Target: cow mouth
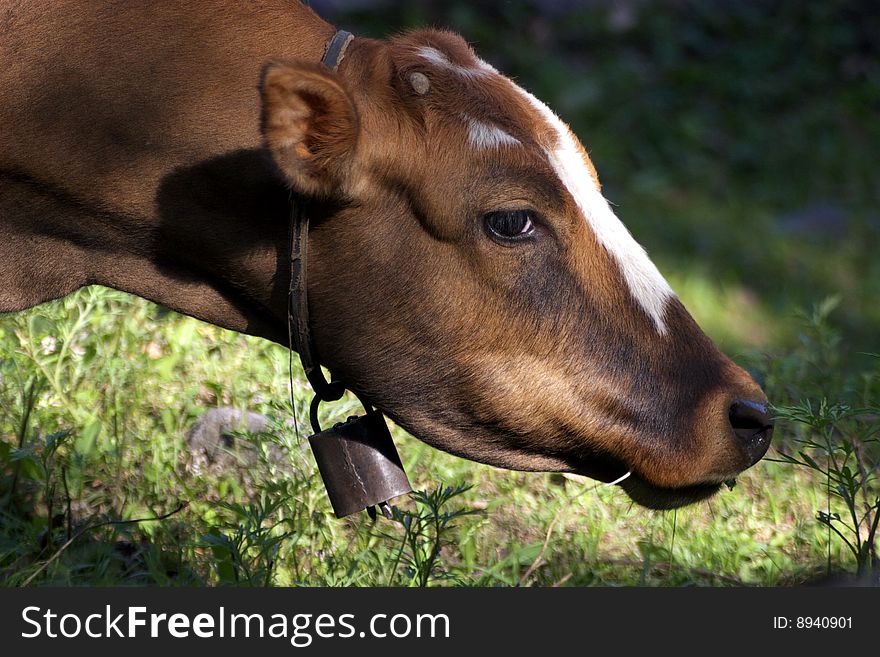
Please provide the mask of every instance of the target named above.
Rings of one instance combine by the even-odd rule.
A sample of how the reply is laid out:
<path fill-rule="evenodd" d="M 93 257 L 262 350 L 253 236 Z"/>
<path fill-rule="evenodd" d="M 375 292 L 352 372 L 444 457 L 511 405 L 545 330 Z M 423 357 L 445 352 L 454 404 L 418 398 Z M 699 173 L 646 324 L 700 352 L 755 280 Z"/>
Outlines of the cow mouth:
<path fill-rule="evenodd" d="M 695 503 L 707 499 L 716 493 L 724 483 L 731 487 L 734 482 L 704 482 L 681 487 L 664 487 L 653 484 L 619 460 L 611 457 L 603 456 L 597 459 L 590 459 L 589 463 L 580 463 L 572 470 L 576 473 L 609 484 L 619 485 L 633 501 L 641 506 L 654 510 L 669 510 Z"/>
<path fill-rule="evenodd" d="M 707 499 L 716 493 L 721 487 L 723 483 L 702 483 L 676 488 L 660 487 L 649 483 L 634 473 L 619 484 L 631 499 L 640 505 L 653 510 L 664 510 L 673 509 L 691 504 Z"/>

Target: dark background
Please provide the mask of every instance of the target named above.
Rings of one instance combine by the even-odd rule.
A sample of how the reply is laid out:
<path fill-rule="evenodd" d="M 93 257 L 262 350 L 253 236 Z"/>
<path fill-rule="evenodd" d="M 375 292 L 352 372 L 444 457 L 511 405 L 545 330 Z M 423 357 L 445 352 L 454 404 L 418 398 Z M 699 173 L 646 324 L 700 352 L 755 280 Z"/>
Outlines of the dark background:
<path fill-rule="evenodd" d="M 597 166 L 606 194 L 637 238 L 643 243 L 713 336 L 729 349 L 788 347 L 797 341 L 798 313 L 831 296 L 839 297 L 832 321 L 856 352 L 875 348 L 880 316 L 876 300 L 880 287 L 878 180 L 875 169 L 880 140 L 880 8 L 873 2 L 740 2 L 720 0 L 546 0 L 393 2 L 389 0 L 314 0 L 310 5 L 329 21 L 363 35 L 381 37 L 416 26 L 447 27 L 464 35 L 484 58 L 549 104 L 577 132 Z M 730 303 L 711 296 L 718 287 L 735 289 Z"/>

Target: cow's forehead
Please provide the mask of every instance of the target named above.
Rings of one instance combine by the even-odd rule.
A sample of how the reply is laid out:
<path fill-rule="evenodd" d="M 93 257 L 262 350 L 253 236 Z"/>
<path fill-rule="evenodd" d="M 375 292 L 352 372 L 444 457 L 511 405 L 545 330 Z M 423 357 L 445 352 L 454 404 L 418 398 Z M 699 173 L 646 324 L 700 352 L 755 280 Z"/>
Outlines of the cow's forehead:
<path fill-rule="evenodd" d="M 467 132 L 470 146 L 479 150 L 495 149 L 538 148 L 598 240 L 617 264 L 632 296 L 652 320 L 658 332 L 663 335 L 666 330 L 664 315 L 669 301 L 674 295 L 667 282 L 646 253 L 615 214 L 601 192 L 595 172 L 583 147 L 566 124 L 545 104 L 481 59 L 463 41 L 448 39 L 444 33 L 431 33 L 427 42 L 407 44 L 409 66 L 427 71 L 432 87 L 430 92 L 431 104 L 443 110 L 446 118 L 460 121 Z"/>

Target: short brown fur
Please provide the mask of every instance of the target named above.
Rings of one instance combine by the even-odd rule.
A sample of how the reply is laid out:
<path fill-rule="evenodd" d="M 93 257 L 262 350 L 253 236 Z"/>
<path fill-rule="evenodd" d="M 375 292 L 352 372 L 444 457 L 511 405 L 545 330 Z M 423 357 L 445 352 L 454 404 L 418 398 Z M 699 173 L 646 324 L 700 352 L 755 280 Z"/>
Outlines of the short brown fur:
<path fill-rule="evenodd" d="M 0 311 L 17 311 L 96 283 L 130 292 L 218 325 L 287 344 L 288 221 L 291 192 L 312 216 L 310 282 L 313 329 L 323 361 L 349 385 L 423 440 L 455 454 L 514 469 L 575 471 L 609 481 L 632 470 L 625 487 L 636 500 L 654 506 L 674 506 L 705 497 L 752 462 L 732 437 L 726 411 L 735 399 L 765 400 L 757 385 L 713 346 L 675 298 L 666 307 L 667 334 L 661 335 L 629 293 L 618 265 L 596 238 L 545 158 L 558 136 L 501 75 L 462 76 L 454 67 L 477 70 L 481 64 L 461 36 L 426 30 L 385 41 L 355 38 L 336 74 L 317 64 L 335 29 L 302 5 L 281 0 L 196 2 L 178 8 L 168 3 L 60 2 L 23 5 L 0 1 L 0 86 Z M 493 210 L 526 208 L 540 218 L 534 238 L 512 246 L 488 236 L 482 217 Z M 515 148 L 473 149 L 463 116 L 500 128 L 520 143 Z M 441 52 L 451 67 L 434 66 L 418 53 L 425 46 Z M 428 77 L 428 91 L 411 88 L 414 71 Z"/>

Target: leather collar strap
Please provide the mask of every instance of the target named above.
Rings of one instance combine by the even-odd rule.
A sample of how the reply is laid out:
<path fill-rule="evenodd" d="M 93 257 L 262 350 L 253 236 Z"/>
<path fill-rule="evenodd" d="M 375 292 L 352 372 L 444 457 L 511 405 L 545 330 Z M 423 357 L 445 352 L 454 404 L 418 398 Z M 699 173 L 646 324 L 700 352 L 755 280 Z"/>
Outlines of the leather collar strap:
<path fill-rule="evenodd" d="M 307 285 L 308 245 L 309 219 L 301 203 L 293 202 L 291 212 L 291 243 L 290 247 L 291 267 L 288 306 L 288 325 L 290 345 L 299 353 L 304 372 L 315 393 L 317 399 L 328 402 L 340 399 L 344 393 L 345 387 L 341 382 L 333 380 L 328 382 L 323 373 L 310 330 Z M 324 65 L 335 71 L 338 67 L 353 36 L 350 32 L 339 30 L 329 42 L 322 59 Z"/>
<path fill-rule="evenodd" d="M 343 30 L 338 30 L 327 46 L 322 61 L 323 64 L 332 70 L 336 70 L 341 62 L 347 48 L 353 38 L 352 34 Z"/>

